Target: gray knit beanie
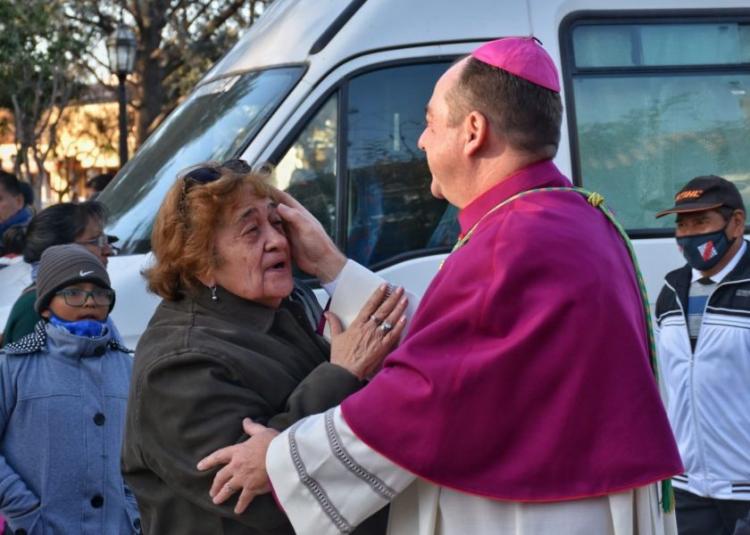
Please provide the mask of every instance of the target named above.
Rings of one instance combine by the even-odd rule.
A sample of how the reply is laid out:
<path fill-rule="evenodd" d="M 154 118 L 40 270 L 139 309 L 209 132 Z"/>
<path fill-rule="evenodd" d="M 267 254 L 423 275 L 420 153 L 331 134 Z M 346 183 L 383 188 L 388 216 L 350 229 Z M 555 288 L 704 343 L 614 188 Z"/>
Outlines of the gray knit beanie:
<path fill-rule="evenodd" d="M 76 244 L 66 244 L 48 247 L 42 254 L 36 281 L 37 298 L 34 307 L 38 314 L 46 309 L 57 291 L 67 286 L 80 282 L 92 282 L 103 288 L 111 289 L 111 283 L 105 267 L 97 257 L 83 246 Z M 114 306 L 114 298 L 109 310 Z"/>

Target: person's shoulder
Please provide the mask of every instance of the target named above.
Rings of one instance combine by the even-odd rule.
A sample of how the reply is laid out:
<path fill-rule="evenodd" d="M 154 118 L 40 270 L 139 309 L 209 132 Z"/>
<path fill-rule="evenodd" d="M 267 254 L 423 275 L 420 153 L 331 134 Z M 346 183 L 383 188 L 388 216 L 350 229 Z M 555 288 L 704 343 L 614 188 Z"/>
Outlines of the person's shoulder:
<path fill-rule="evenodd" d="M 502 242 L 512 242 L 514 248 L 522 249 L 528 247 L 534 248 L 543 247 L 545 242 L 556 242 L 561 239 L 570 240 L 586 240 L 585 233 L 581 233 L 581 224 L 587 225 L 598 220 L 594 215 L 598 210 L 587 204 L 585 199 L 577 193 L 578 199 L 567 192 L 539 190 L 531 192 L 518 198 L 488 217 L 487 225 L 480 225 L 475 236 L 483 239 Z"/>
<path fill-rule="evenodd" d="M 193 322 L 192 314 L 186 308 L 182 302 L 175 302 L 162 300 L 157 306 L 138 342 L 136 349 L 136 353 L 141 353 L 146 349 L 153 347 L 159 347 L 161 352 L 167 346 L 172 345 L 176 336 L 184 334 L 185 330 L 190 328 Z"/>
<path fill-rule="evenodd" d="M 692 268 L 687 264 L 672 270 L 667 273 L 664 278 L 664 283 L 662 286 L 662 291 L 672 292 L 677 285 L 689 284 L 692 276 Z"/>
<path fill-rule="evenodd" d="M 10 316 L 17 316 L 34 313 L 33 305 L 36 299 L 36 291 L 35 287 L 31 287 L 23 290 L 11 307 Z"/>
<path fill-rule="evenodd" d="M 745 250 L 738 262 L 736 266 L 732 271 L 731 275 L 733 279 L 741 278 L 744 279 L 750 278 L 750 243 L 745 240 Z"/>
<path fill-rule="evenodd" d="M 213 315 L 205 310 L 199 310 L 188 300 L 173 302 L 165 301 L 161 303 L 138 342 L 135 351 L 134 374 L 150 373 L 155 370 L 186 368 L 201 363 L 201 365 L 215 365 L 236 369 L 246 369 L 254 364 L 253 356 L 257 356 L 269 338 L 268 334 L 254 327 L 250 321 L 244 321 L 241 317 L 229 318 L 224 315 Z"/>
<path fill-rule="evenodd" d="M 148 327 L 139 340 L 134 352 L 134 373 L 148 373 L 152 370 L 167 367 L 182 367 L 192 362 L 222 361 L 226 356 L 223 341 L 205 329 L 190 325 L 177 329 L 168 329 L 163 325 L 153 324 Z"/>
<path fill-rule="evenodd" d="M 33 290 L 24 293 L 18 298 L 12 307 L 7 319 L 5 333 L 7 338 L 12 341 L 18 341 L 24 336 L 32 332 L 34 327 L 41 319 L 41 318 L 34 308 L 34 303 L 36 299 L 36 292 Z"/>
<path fill-rule="evenodd" d="M 655 319 L 659 322 L 664 314 L 668 312 L 670 313 L 680 308 L 678 301 L 677 288 L 690 284 L 692 271 L 688 264 L 667 273 L 665 276 L 664 283 L 661 288 L 657 297 L 655 305 Z"/>
<path fill-rule="evenodd" d="M 33 331 L 16 341 L 6 344 L 3 348 L 3 352 L 9 356 L 29 356 L 46 353 L 47 343 L 46 322 L 41 319 L 34 327 Z"/>

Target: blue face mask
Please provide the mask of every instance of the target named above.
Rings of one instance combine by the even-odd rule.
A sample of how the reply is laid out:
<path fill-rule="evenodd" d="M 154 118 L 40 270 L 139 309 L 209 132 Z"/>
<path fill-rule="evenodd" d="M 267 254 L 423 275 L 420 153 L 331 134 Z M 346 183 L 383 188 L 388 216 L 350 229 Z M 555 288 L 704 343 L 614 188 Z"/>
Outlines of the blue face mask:
<path fill-rule="evenodd" d="M 54 315 L 51 315 L 49 320 L 51 324 L 58 326 L 63 328 L 73 335 L 84 337 L 97 337 L 101 336 L 106 326 L 106 322 L 92 319 L 85 319 L 74 321 L 69 321 L 63 320 Z"/>
<path fill-rule="evenodd" d="M 709 270 L 716 266 L 719 262 L 726 254 L 734 241 L 734 237 L 730 240 L 725 233 L 727 226 L 726 226 L 720 230 L 713 232 L 676 238 L 677 243 L 688 264 L 693 268 L 699 271 L 704 272 Z"/>

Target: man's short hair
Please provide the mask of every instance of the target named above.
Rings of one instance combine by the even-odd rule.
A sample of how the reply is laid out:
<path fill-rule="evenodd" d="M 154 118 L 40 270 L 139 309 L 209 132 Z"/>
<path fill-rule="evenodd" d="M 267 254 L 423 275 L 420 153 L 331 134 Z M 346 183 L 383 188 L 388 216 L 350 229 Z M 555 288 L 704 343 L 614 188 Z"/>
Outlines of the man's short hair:
<path fill-rule="evenodd" d="M 496 133 L 505 137 L 513 148 L 526 152 L 538 154 L 550 158 L 555 155 L 559 144 L 562 115 L 562 103 L 560 94 L 518 77 L 503 70 L 469 57 L 457 83 L 448 94 L 448 103 L 450 107 L 450 124 L 455 127 L 470 111 L 476 110 L 485 115 Z"/>

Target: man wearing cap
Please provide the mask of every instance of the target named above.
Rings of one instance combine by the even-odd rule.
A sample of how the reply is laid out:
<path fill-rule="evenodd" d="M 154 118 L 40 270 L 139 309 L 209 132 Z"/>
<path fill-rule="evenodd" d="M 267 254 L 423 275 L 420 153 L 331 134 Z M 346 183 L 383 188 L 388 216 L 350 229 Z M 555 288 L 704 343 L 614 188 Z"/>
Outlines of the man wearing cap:
<path fill-rule="evenodd" d="M 646 534 L 670 532 L 675 520 L 660 509 L 659 481 L 680 472 L 682 467 L 650 366 L 646 319 L 636 274 L 624 241 L 605 215 L 577 191 L 548 189 L 572 187 L 552 162 L 559 141 L 562 109 L 557 73 L 551 58 L 533 38 L 507 38 L 488 43 L 454 65 L 438 80 L 427 108 L 427 124 L 418 144 L 426 153 L 432 177 L 431 192 L 460 208 L 461 240 L 428 287 L 402 344 L 387 357 L 383 368 L 367 386 L 327 413 L 307 418 L 280 435 L 255 424 L 247 426 L 247 449 L 270 442 L 265 462 L 273 492 L 299 534 L 347 533 L 366 517 L 391 502 L 389 533 L 402 535 L 443 534 Z M 287 222 L 297 264 L 326 283 L 358 268 L 344 258 L 300 206 L 287 198 L 277 211 Z M 374 316 L 385 332 L 390 326 Z"/>
<path fill-rule="evenodd" d="M 717 176 L 701 176 L 690 181 L 677 193 L 673 207 L 658 213 L 657 217 L 676 213 L 676 240 L 688 264 L 667 274 L 665 284 L 657 300 L 658 350 L 670 419 L 685 467 L 685 473 L 674 477 L 679 533 L 683 535 L 716 533 L 750 535 L 750 254 L 743 236 L 745 228 L 745 207 L 741 196 L 734 183 Z"/>

